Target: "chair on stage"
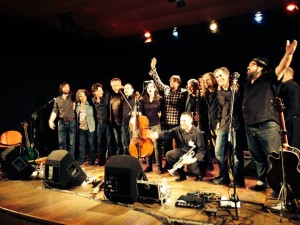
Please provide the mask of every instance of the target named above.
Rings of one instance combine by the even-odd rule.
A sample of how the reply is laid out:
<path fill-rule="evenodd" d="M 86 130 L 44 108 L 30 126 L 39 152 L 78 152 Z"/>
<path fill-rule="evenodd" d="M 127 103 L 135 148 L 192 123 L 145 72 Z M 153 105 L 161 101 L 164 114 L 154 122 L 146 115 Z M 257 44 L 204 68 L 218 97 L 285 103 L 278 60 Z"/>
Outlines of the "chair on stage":
<path fill-rule="evenodd" d="M 22 144 L 22 134 L 18 131 L 14 130 L 10 130 L 1 134 L 0 139 L 0 148 L 6 148 L 16 146 L 21 146 Z"/>
<path fill-rule="evenodd" d="M 18 151 L 21 155 L 22 149 L 21 151 L 22 145 L 22 135 L 19 131 L 13 130 L 9 130 L 1 134 L 0 139 L 0 155 L 1 153 L 0 161 L 1 165 L 3 161 L 3 152 L 5 152 L 5 150 L 11 147 L 19 148 L 18 149 Z"/>
<path fill-rule="evenodd" d="M 2 157 L 2 152 L 4 152 L 7 148 L 11 147 L 15 147 L 20 149 L 18 151 L 21 155 L 22 141 L 22 135 L 19 131 L 13 130 L 9 130 L 4 132 L 3 132 L 0 137 L 0 151 L 1 155 L 0 160 L 1 164 L 3 160 Z"/>

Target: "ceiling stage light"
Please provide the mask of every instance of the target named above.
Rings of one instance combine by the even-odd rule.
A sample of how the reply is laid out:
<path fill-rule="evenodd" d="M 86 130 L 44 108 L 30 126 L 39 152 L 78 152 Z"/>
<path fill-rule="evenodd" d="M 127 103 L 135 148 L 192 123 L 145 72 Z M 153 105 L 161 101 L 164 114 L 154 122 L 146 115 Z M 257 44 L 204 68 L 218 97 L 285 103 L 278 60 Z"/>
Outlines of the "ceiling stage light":
<path fill-rule="evenodd" d="M 186 6 L 185 0 L 168 0 L 169 3 L 172 3 L 176 1 L 177 5 L 176 3 L 176 8 L 181 8 L 185 6 Z"/>
<path fill-rule="evenodd" d="M 287 11 L 293 13 L 298 11 L 299 9 L 298 5 L 295 3 L 291 2 L 287 4 L 286 9 Z"/>
<path fill-rule="evenodd" d="M 263 17 L 262 13 L 259 11 L 255 13 L 254 20 L 258 23 L 262 23 Z"/>
<path fill-rule="evenodd" d="M 175 0 L 177 1 L 177 5 L 176 8 L 181 8 L 185 6 L 186 6 L 186 4 L 184 0 Z"/>
<path fill-rule="evenodd" d="M 215 20 L 211 21 L 211 22 L 209 27 L 212 33 L 217 33 L 218 29 L 218 25 L 216 21 Z"/>
<path fill-rule="evenodd" d="M 177 27 L 174 27 L 173 32 L 172 33 L 173 37 L 177 39 L 179 34 L 178 35 Z"/>
<path fill-rule="evenodd" d="M 145 39 L 144 43 L 148 43 L 152 42 L 151 33 L 149 32 L 145 32 L 144 35 Z"/>

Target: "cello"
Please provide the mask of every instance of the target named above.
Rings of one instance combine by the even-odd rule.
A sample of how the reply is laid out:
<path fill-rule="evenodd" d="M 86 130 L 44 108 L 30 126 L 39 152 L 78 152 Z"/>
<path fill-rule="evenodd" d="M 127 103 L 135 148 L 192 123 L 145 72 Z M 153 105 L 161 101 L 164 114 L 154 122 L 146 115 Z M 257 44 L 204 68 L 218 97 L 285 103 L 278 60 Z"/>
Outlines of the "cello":
<path fill-rule="evenodd" d="M 143 115 L 141 115 L 138 111 L 138 104 L 135 104 L 133 113 L 129 123 L 130 129 L 132 133 L 132 137 L 130 141 L 129 147 L 129 151 L 130 155 L 137 158 L 150 156 L 153 152 L 153 148 L 154 148 L 152 140 L 148 138 L 149 126 L 149 121 L 147 117 Z"/>
<path fill-rule="evenodd" d="M 271 164 L 270 168 L 267 173 L 267 182 L 271 189 L 278 193 L 280 193 L 282 186 L 288 184 L 288 196 L 293 195 L 299 197 L 300 195 L 300 190 L 299 186 L 300 182 L 300 162 L 299 164 L 300 151 L 296 148 L 288 145 L 287 131 L 286 130 L 283 112 L 284 108 L 283 104 L 280 98 L 276 97 L 275 102 L 275 106 L 277 111 L 279 115 L 279 119 L 281 131 L 282 139 L 282 146 L 278 153 L 274 152 L 269 156 L 269 160 Z"/>

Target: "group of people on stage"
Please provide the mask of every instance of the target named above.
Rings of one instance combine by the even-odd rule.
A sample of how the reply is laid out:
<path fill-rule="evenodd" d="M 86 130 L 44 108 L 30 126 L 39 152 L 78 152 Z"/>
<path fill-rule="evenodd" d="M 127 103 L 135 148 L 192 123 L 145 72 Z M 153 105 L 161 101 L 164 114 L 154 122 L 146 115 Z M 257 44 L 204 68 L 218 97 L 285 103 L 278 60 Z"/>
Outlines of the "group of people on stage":
<path fill-rule="evenodd" d="M 115 78 L 110 80 L 111 90 L 105 89 L 101 83 L 94 83 L 91 88 L 91 99 L 86 89 L 78 89 L 74 98 L 71 94 L 71 88 L 69 83 L 62 83 L 59 88 L 61 95 L 55 100 L 49 121 L 49 127 L 55 130 L 55 122 L 57 118 L 57 125 L 59 148 L 68 150 L 80 164 L 93 165 L 97 162 L 100 166 L 105 165 L 107 158 L 112 155 L 131 154 L 131 142 L 134 136 L 134 127 L 140 129 L 139 115 L 145 116 L 148 120 L 148 127 L 143 130 L 138 130 L 138 136 L 144 140 L 146 134 L 153 144 L 153 149 L 146 156 L 147 166 L 144 171 L 151 172 L 154 158 L 158 173 L 162 174 L 173 167 L 181 158 L 193 148 L 194 153 L 192 159 L 176 171 L 178 175 L 177 181 L 186 180 L 186 175 L 195 176 L 195 181 L 202 181 L 206 174 L 206 170 L 213 170 L 213 159 L 215 155 L 220 174 L 212 182 L 217 185 L 227 185 L 241 187 L 245 187 L 243 151 L 248 148 L 256 165 L 258 178 L 257 183 L 249 188 L 255 191 L 263 191 L 269 188 L 266 179 L 267 173 L 270 167 L 268 156 L 273 152 L 279 152 L 281 145 L 281 130 L 274 102 L 275 97 L 282 97 L 286 105 L 285 115 L 287 132 L 290 144 L 299 149 L 300 145 L 297 136 L 299 131 L 300 97 L 300 89 L 298 84 L 293 81 L 293 70 L 290 66 L 297 44 L 295 40 L 286 42 L 284 55 L 275 70 L 270 69 L 267 58 L 261 57 L 256 57 L 251 60 L 247 68 L 247 81 L 243 84 L 237 80 L 238 74 L 232 77 L 227 67 L 220 67 L 197 78 L 188 80 L 185 88 L 181 87 L 181 77 L 177 75 L 172 75 L 169 80 L 169 85 L 164 84 L 158 74 L 156 66 L 158 61 L 153 57 L 150 64 L 150 71 L 151 81 L 144 82 L 142 95 L 135 91 L 133 85 L 129 83 L 122 85 L 121 79 Z M 75 144 L 77 134 L 79 142 L 79 153 L 75 156 Z M 88 152 L 88 161 L 84 162 L 84 156 Z M 133 146 L 139 148 L 142 142 L 138 142 Z M 162 159 L 165 155 L 166 161 L 165 166 Z"/>

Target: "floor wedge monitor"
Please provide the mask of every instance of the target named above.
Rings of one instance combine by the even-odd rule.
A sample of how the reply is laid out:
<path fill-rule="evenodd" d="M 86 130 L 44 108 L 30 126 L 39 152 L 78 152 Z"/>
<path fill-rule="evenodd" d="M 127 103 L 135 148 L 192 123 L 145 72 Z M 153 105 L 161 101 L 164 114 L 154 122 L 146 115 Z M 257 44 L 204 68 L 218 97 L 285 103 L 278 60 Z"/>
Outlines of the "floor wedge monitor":
<path fill-rule="evenodd" d="M 58 188 L 72 188 L 70 187 L 81 185 L 87 177 L 85 173 L 69 152 L 65 150 L 53 150 L 49 155 L 46 160 L 45 171 L 45 182 L 50 186 Z"/>
<path fill-rule="evenodd" d="M 137 180 L 147 180 L 145 173 L 143 171 L 138 159 L 128 155 L 116 155 L 111 157 L 109 161 L 106 163 L 105 170 L 105 174 L 104 193 L 107 198 L 112 201 L 117 202 L 121 202 L 131 204 L 138 200 L 137 185 Z"/>
<path fill-rule="evenodd" d="M 21 156 L 20 151 L 20 147 L 7 147 L 1 154 L 1 167 L 4 173 L 8 179 L 16 180 L 23 179 L 28 179 L 31 175 L 35 169 L 32 165 L 31 165 Z"/>

